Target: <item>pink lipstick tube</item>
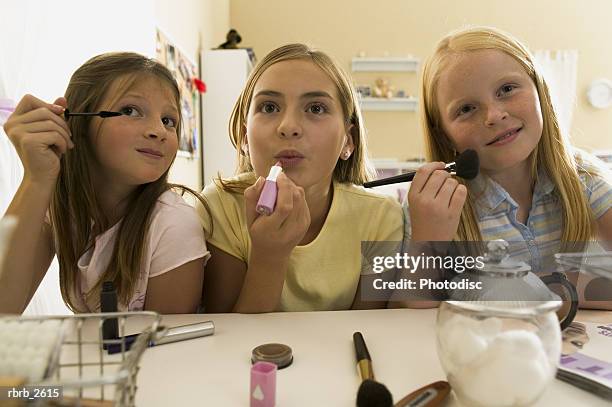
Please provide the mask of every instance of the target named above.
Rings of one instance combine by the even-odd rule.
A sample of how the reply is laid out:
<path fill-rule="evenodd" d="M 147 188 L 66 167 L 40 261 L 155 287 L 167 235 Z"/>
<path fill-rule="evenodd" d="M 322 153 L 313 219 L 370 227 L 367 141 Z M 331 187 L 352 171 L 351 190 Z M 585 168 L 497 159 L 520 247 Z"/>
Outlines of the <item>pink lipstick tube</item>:
<path fill-rule="evenodd" d="M 251 367 L 250 386 L 250 407 L 275 407 L 276 403 L 276 378 L 277 368 L 276 364 L 268 362 L 257 362 Z"/>
<path fill-rule="evenodd" d="M 269 216 L 274 211 L 277 195 L 277 185 L 276 180 L 278 176 L 282 171 L 282 168 L 279 161 L 273 166 L 271 168 L 268 177 L 267 177 L 256 207 L 257 212 L 262 215 Z"/>

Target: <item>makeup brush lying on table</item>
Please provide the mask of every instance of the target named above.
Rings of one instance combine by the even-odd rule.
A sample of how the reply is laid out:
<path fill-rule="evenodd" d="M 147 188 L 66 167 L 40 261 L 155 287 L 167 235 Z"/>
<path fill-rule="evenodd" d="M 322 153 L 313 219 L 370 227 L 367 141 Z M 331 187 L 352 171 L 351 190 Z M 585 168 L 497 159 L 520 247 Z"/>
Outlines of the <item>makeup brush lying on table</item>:
<path fill-rule="evenodd" d="M 479 160 L 478 155 L 475 150 L 468 149 L 457 156 L 455 162 L 447 163 L 444 170 L 452 174 L 465 179 L 473 179 L 478 175 L 479 169 Z M 408 173 L 364 183 L 363 185 L 365 188 L 369 188 L 403 182 L 408 182 L 412 181 L 417 172 L 408 172 Z"/>
<path fill-rule="evenodd" d="M 353 338 L 358 369 L 362 382 L 359 388 L 357 396 L 357 407 L 393 407 L 392 395 L 385 385 L 375 381 L 372 366 L 371 358 L 363 337 L 360 332 L 354 332 Z"/>
<path fill-rule="evenodd" d="M 450 392 L 450 386 L 448 382 L 444 381 L 440 381 L 432 383 L 410 393 L 394 405 L 392 396 L 387 387 L 383 384 L 375 381 L 372 366 L 372 361 L 363 336 L 360 332 L 354 332 L 353 338 L 359 373 L 362 380 L 357 396 L 357 407 L 433 407 L 441 405 L 444 400 Z"/>

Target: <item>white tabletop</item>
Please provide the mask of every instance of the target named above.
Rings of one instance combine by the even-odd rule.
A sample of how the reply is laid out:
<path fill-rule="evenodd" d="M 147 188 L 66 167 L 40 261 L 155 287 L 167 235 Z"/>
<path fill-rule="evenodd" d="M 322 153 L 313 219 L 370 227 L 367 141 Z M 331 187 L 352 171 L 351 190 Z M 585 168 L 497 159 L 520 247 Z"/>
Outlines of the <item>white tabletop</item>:
<path fill-rule="evenodd" d="M 293 349 L 294 363 L 290 366 L 277 372 L 277 406 L 354 406 L 360 381 L 356 368 L 352 335 L 356 330 L 363 333 L 372 358 L 376 379 L 387 385 L 396 402 L 410 392 L 432 382 L 445 379 L 436 351 L 435 330 L 436 309 L 420 310 L 395 309 L 387 310 L 260 314 L 254 315 L 232 314 L 184 315 L 164 316 L 164 325 L 173 326 L 213 319 L 217 332 L 212 336 L 149 348 L 144 352 L 138 377 L 137 406 L 249 406 L 249 393 L 250 358 L 252 349 L 260 344 L 275 342 L 287 344 Z M 609 402 L 555 379 L 535 406 L 610 406 Z M 612 312 L 580 313 L 577 321 L 612 322 Z M 446 406 L 458 406 L 451 392 Z"/>

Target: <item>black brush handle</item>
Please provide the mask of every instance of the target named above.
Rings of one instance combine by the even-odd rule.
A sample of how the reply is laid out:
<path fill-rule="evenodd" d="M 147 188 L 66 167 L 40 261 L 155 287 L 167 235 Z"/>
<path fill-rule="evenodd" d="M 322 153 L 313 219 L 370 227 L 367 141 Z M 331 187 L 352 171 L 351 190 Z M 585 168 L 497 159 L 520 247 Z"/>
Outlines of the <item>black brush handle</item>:
<path fill-rule="evenodd" d="M 366 360 L 372 361 L 367 347 L 365 341 L 361 332 L 356 332 L 353 334 L 353 338 L 354 344 L 356 357 L 357 361 Z"/>
<path fill-rule="evenodd" d="M 117 293 L 112 281 L 104 281 L 100 296 L 100 307 L 102 313 L 111 312 L 117 312 Z M 117 318 L 108 318 L 103 321 L 102 329 L 103 333 L 103 339 L 116 339 L 119 337 L 118 328 L 118 322 Z"/>
<path fill-rule="evenodd" d="M 98 116 L 102 118 L 120 116 L 124 114 L 120 112 L 107 111 L 93 112 L 71 112 L 67 109 L 65 109 L 63 113 L 65 119 L 67 119 L 72 116 Z"/>
<path fill-rule="evenodd" d="M 362 185 L 366 188 L 369 188 L 403 182 L 411 182 L 416 174 L 416 172 L 409 172 L 402 174 L 398 175 L 373 181 L 367 182 Z"/>

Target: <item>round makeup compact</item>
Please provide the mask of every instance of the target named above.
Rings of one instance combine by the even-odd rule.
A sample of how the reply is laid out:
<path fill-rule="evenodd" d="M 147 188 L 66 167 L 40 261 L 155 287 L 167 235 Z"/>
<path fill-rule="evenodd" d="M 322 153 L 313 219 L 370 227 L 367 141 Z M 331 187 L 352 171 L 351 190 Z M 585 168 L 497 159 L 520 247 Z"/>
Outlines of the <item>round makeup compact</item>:
<path fill-rule="evenodd" d="M 276 343 L 269 343 L 258 346 L 252 350 L 252 355 L 251 359 L 252 363 L 260 362 L 260 361 L 273 363 L 277 365 L 278 369 L 284 368 L 290 365 L 293 361 L 292 349 L 287 345 Z"/>

